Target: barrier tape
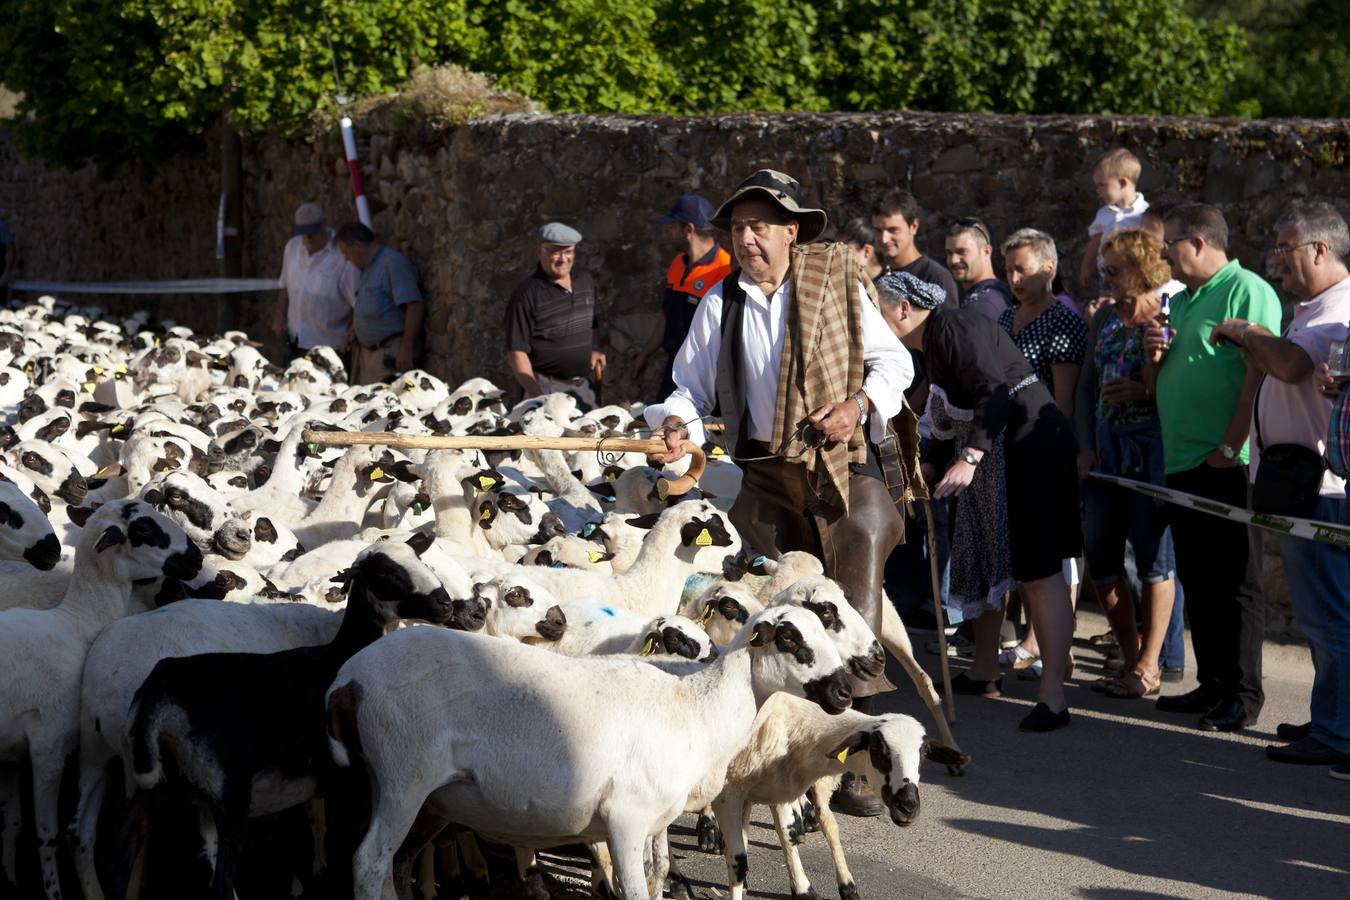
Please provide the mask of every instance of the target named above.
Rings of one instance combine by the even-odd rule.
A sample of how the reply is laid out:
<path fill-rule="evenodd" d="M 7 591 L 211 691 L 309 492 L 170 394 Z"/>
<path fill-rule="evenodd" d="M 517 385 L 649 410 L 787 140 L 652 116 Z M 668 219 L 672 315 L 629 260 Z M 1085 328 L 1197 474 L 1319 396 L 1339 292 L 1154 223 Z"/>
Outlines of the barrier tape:
<path fill-rule="evenodd" d="M 65 294 L 219 294 L 266 292 L 279 290 L 276 278 L 200 278 L 173 280 L 150 281 L 68 282 L 27 280 L 16 281 L 11 286 L 14 290 L 46 293 L 59 296 Z"/>
<path fill-rule="evenodd" d="M 1350 549 L 1350 528 L 1326 522 L 1260 513 L 1150 483 L 1095 472 L 1090 474 L 1091 478 L 1110 483 L 1177 505 L 1183 506 L 1223 518 L 1248 524 L 1284 535 L 1294 536 Z"/>

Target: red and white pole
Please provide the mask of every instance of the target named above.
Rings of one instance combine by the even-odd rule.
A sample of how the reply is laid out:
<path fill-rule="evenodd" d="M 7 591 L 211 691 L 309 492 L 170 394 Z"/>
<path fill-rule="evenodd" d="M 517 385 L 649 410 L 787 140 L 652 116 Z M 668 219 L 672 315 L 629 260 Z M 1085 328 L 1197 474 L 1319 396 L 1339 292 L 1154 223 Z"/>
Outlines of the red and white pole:
<path fill-rule="evenodd" d="M 350 117 L 344 115 L 340 121 L 340 126 L 359 219 L 367 227 L 373 229 L 372 221 L 368 202 L 365 196 L 360 172 L 354 133 Z"/>

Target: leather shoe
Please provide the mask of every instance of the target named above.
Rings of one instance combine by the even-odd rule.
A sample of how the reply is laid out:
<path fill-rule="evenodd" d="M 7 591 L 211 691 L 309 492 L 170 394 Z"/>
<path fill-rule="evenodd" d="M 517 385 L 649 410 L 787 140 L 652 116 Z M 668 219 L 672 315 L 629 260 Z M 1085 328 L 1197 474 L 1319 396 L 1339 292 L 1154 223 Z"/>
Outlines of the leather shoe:
<path fill-rule="evenodd" d="M 1204 713 L 1209 712 L 1215 705 L 1218 700 L 1208 688 L 1201 686 L 1183 694 L 1159 697 L 1156 703 L 1156 708 L 1163 712 Z"/>
<path fill-rule="evenodd" d="M 1245 709 L 1239 701 L 1235 699 L 1220 701 L 1214 708 L 1200 718 L 1198 725 L 1200 730 L 1212 732 L 1229 732 L 1237 730 L 1247 724 L 1248 715 Z"/>
<path fill-rule="evenodd" d="M 1350 755 L 1342 753 L 1310 736 L 1294 743 L 1282 746 L 1266 746 L 1266 754 L 1269 759 L 1276 762 L 1301 765 L 1337 765 L 1350 763 Z"/>
<path fill-rule="evenodd" d="M 1033 732 L 1047 732 L 1066 727 L 1070 724 L 1071 717 L 1068 708 L 1057 713 L 1051 712 L 1046 704 L 1038 702 L 1033 708 L 1030 714 L 1023 718 L 1019 724 L 1019 730 Z"/>
<path fill-rule="evenodd" d="M 990 697 L 995 698 L 1002 696 L 1001 688 L 1003 680 L 1002 676 L 992 680 L 981 680 L 971 678 L 967 672 L 961 672 L 952 678 L 951 686 L 954 694 Z M 940 692 L 944 691 L 944 686 L 940 683 L 935 687 Z"/>
<path fill-rule="evenodd" d="M 859 776 L 852 772 L 846 772 L 831 799 L 830 806 L 833 811 L 845 815 L 857 817 L 879 817 L 884 810 L 883 802 L 867 789 L 868 782 L 865 776 Z"/>
<path fill-rule="evenodd" d="M 1276 733 L 1278 738 L 1287 742 L 1297 742 L 1309 737 L 1311 733 L 1311 722 L 1301 724 L 1285 723 L 1278 724 L 1276 728 Z"/>

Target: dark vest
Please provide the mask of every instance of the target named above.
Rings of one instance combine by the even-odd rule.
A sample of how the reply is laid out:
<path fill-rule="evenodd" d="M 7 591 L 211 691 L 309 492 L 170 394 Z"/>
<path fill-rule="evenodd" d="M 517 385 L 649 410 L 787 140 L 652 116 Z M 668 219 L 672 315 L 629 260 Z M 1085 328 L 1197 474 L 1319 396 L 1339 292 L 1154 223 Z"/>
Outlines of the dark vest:
<path fill-rule="evenodd" d="M 746 388 L 740 349 L 742 340 L 745 293 L 737 281 L 741 270 L 737 266 L 721 282 L 723 294 L 721 326 L 721 348 L 718 359 L 716 375 L 716 393 L 724 428 L 724 437 L 727 449 L 735 457 L 758 455 L 749 452 L 745 436 L 748 430 L 747 415 Z"/>

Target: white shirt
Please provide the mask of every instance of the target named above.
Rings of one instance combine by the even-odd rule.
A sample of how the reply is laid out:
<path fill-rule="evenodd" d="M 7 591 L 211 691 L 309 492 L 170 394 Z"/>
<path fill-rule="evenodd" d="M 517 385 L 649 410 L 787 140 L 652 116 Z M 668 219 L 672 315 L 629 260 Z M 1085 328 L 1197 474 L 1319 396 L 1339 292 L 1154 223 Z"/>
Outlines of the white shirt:
<path fill-rule="evenodd" d="M 1098 266 L 1099 272 L 1103 264 L 1102 256 L 1106 241 L 1117 231 L 1127 228 L 1138 227 L 1142 220 L 1142 216 L 1149 206 L 1142 193 L 1137 192 L 1134 201 L 1128 206 L 1107 205 L 1100 208 L 1088 230 L 1089 236 L 1101 236 L 1098 248 Z"/>
<path fill-rule="evenodd" d="M 301 236 L 292 236 L 285 245 L 282 270 L 278 283 L 288 294 L 287 333 L 303 350 L 322 345 L 339 349 L 351 321 L 360 272 L 344 259 L 336 247 L 330 230 L 328 244 L 315 254 L 309 254 Z"/>
<path fill-rule="evenodd" d="M 742 322 L 741 360 L 746 386 L 746 405 L 749 421 L 747 440 L 771 441 L 777 403 L 778 379 L 791 285 L 790 277 L 768 298 L 743 272 L 737 282 L 747 295 Z M 644 414 L 649 426 L 658 428 L 667 416 L 678 416 L 687 422 L 691 441 L 701 445 L 705 439 L 703 424 L 695 420 L 711 411 L 716 401 L 716 374 L 721 345 L 722 288 L 720 283 L 703 296 L 685 340 L 673 362 L 672 378 L 677 388 L 664 403 L 647 407 Z M 868 427 L 872 442 L 883 438 L 886 422 L 900 411 L 904 392 L 914 377 L 911 355 L 892 332 L 873 303 L 867 299 L 864 285 L 859 281 L 864 367 L 863 388 L 872 404 Z"/>
<path fill-rule="evenodd" d="M 1265 445 L 1293 443 L 1314 449 L 1324 456 L 1333 402 L 1319 391 L 1313 378 L 1309 378 L 1297 384 L 1290 384 L 1268 375 L 1262 381 L 1250 433 L 1250 458 L 1249 475 L 1254 481 L 1260 463 L 1255 416 L 1259 412 L 1261 437 Z M 1327 361 L 1331 342 L 1348 340 L 1347 324 L 1350 320 L 1350 278 L 1345 278 L 1311 299 L 1296 306 L 1293 318 L 1283 337 L 1306 351 L 1314 366 Z M 1346 493 L 1346 481 L 1327 469 L 1324 473 L 1319 493 L 1322 497 L 1343 498 Z"/>

